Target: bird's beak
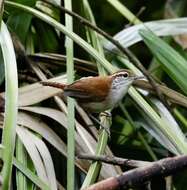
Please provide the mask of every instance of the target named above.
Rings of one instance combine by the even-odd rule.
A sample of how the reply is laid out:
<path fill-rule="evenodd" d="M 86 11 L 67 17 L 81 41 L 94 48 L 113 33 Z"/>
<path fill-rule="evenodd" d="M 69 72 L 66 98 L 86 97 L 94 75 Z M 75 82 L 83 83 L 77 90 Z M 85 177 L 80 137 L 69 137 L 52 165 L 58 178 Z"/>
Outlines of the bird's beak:
<path fill-rule="evenodd" d="M 143 76 L 134 76 L 133 79 L 136 80 L 145 79 L 145 77 Z"/>

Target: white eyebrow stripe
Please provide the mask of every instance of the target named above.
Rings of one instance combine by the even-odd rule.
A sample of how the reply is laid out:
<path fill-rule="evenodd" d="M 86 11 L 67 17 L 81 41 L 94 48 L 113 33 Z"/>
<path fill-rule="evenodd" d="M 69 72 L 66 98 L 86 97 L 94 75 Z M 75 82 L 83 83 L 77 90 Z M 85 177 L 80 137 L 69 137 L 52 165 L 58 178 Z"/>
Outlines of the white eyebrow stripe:
<path fill-rule="evenodd" d="M 125 72 L 121 72 L 113 74 L 113 76 L 123 76 L 124 74 L 128 74 L 129 76 L 129 73 L 124 71 Z"/>

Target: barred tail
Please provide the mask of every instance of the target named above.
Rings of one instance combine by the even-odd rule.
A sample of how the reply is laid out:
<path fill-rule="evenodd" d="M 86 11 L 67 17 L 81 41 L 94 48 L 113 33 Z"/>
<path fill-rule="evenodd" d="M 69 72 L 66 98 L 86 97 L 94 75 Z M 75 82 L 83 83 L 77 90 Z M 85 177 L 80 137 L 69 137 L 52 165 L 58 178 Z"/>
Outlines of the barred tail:
<path fill-rule="evenodd" d="M 64 89 L 66 85 L 66 84 L 55 82 L 41 81 L 40 83 L 44 86 L 49 86 L 57 88 Z"/>

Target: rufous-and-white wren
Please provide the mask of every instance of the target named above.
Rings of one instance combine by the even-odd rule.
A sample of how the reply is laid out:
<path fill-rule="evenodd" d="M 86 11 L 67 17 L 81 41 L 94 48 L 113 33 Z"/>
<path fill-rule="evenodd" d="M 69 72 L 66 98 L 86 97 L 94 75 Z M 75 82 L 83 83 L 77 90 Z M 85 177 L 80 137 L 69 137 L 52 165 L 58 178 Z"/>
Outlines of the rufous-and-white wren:
<path fill-rule="evenodd" d="M 77 103 L 87 111 L 89 112 L 98 113 L 111 109 L 117 105 L 121 100 L 127 92 L 131 84 L 136 80 L 142 78 L 133 74 L 133 73 L 128 70 L 123 69 L 108 76 L 85 77 L 72 83 L 73 84 L 65 84 L 53 82 L 42 81 L 41 83 L 45 86 L 49 86 L 59 88 L 63 90 L 65 96 L 68 96 L 73 98 L 76 99 Z"/>

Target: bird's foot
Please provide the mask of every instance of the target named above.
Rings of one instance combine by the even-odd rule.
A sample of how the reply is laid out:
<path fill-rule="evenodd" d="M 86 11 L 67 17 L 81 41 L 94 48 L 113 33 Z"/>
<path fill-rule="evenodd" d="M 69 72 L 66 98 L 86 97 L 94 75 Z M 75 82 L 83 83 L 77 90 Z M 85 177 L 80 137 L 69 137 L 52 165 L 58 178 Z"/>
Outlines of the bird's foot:
<path fill-rule="evenodd" d="M 100 123 L 100 127 L 106 132 L 109 138 L 110 140 L 111 138 L 110 128 L 105 126 Z"/>
<path fill-rule="evenodd" d="M 105 132 L 108 134 L 109 139 L 110 137 L 110 131 L 109 127 L 107 127 L 102 124 L 101 123 L 98 119 L 93 116 L 94 115 L 89 114 L 92 119 L 98 124 L 99 124 L 102 129 L 106 131 Z M 92 126 L 91 124 L 90 126 Z"/>

